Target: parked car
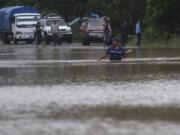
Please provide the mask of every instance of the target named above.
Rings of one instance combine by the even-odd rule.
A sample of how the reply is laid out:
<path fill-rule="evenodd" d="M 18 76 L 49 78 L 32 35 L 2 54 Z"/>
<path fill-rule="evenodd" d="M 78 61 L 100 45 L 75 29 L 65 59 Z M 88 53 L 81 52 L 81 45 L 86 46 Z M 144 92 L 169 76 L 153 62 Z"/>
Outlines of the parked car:
<path fill-rule="evenodd" d="M 70 44 L 72 43 L 72 29 L 68 26 L 66 24 L 64 20 L 59 16 L 47 16 L 43 17 L 40 21 L 43 32 L 43 39 L 44 39 L 46 44 L 50 44 L 51 40 L 52 42 L 53 40 L 51 29 L 51 25 L 55 20 L 59 25 L 59 34 L 58 34 L 62 41 L 65 41 Z"/>
<path fill-rule="evenodd" d="M 93 41 L 100 41 L 102 42 L 104 38 L 104 34 L 103 19 L 86 18 L 85 18 L 84 18 L 82 22 L 82 24 L 80 28 L 80 33 L 82 40 L 82 44 L 85 45 L 91 45 L 89 44 Z"/>

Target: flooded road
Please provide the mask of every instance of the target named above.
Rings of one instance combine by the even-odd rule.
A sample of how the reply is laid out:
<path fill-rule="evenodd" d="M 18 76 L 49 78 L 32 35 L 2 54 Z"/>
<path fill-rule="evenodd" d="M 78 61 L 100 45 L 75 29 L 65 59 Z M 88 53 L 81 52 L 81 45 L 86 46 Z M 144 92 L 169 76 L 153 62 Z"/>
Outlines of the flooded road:
<path fill-rule="evenodd" d="M 0 46 L 0 135 L 92 135 L 175 135 L 180 135 L 180 49 L 164 49 L 160 48 L 154 49 L 143 49 L 139 50 L 134 48 L 129 57 L 120 63 L 111 63 L 106 60 L 102 62 L 97 62 L 97 58 L 101 56 L 105 51 L 105 47 L 99 46 L 83 47 L 77 44 L 72 44 L 54 48 L 50 46 L 37 48 L 31 45 L 5 46 Z"/>

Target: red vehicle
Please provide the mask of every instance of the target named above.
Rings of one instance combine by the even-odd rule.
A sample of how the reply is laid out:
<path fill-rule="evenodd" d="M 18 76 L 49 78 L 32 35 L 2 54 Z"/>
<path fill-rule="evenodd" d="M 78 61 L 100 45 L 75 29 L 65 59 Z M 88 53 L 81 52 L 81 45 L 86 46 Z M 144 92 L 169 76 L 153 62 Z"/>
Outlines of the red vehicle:
<path fill-rule="evenodd" d="M 91 41 L 100 41 L 102 42 L 104 38 L 104 32 L 103 19 L 97 19 L 91 18 L 87 18 L 86 20 L 85 18 L 80 28 L 80 34 L 82 38 L 82 44 L 85 45 L 90 45 Z"/>

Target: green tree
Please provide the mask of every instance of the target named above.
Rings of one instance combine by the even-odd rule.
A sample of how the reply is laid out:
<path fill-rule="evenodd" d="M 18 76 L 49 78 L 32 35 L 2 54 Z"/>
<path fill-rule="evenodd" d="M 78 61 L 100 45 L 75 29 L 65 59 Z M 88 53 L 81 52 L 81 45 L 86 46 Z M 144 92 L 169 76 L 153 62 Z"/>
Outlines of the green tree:
<path fill-rule="evenodd" d="M 47 13 L 52 13 L 52 12 L 60 14 L 64 17 L 66 21 L 67 21 L 73 18 L 74 17 L 83 16 L 85 12 L 86 6 L 86 4 L 87 2 L 83 0 L 45 0 L 41 1 L 43 0 L 39 0 L 37 1 L 38 5 L 38 8 L 41 9 L 42 12 Z"/>
<path fill-rule="evenodd" d="M 30 6 L 34 6 L 36 2 L 36 0 L 15 0 L 7 1 L 8 0 L 4 1 L 4 5 L 2 6 L 12 6 L 19 5 Z M 2 0 L 2 1 L 3 1 L 4 0 Z"/>
<path fill-rule="evenodd" d="M 180 20 L 180 1 L 178 0 L 148 0 L 147 5 L 146 15 L 147 31 L 151 34 L 153 35 L 154 33 L 155 32 L 159 34 L 163 37 L 166 36 L 169 38 L 171 34 L 178 33 L 179 26 Z"/>

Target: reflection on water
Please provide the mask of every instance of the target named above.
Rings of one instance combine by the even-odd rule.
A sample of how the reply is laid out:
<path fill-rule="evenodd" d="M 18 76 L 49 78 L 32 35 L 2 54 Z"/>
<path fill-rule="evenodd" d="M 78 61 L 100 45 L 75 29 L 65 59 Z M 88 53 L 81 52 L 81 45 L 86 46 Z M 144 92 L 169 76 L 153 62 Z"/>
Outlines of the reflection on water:
<path fill-rule="evenodd" d="M 136 49 L 136 58 L 141 58 L 141 48 L 139 47 L 137 48 Z"/>
<path fill-rule="evenodd" d="M 49 46 L 45 48 L 41 48 L 37 49 L 35 47 L 29 46 L 20 46 L 22 47 L 11 46 L 13 47 L 1 48 L 0 55 L 0 59 L 3 60 L 75 60 L 96 59 L 107 51 L 105 49 L 103 46 L 97 47 L 89 47 L 85 48 L 81 47 L 71 47 L 65 46 L 54 48 Z M 145 58 L 154 57 L 176 57 L 180 56 L 180 49 L 178 48 L 164 48 L 142 49 L 136 48 L 138 49 L 133 49 L 133 52 L 128 56 L 133 58 L 136 57 L 147 57 Z"/>
<path fill-rule="evenodd" d="M 0 51 L 0 101 L 0 134 L 5 135 L 80 135 L 155 135 L 176 135 L 180 134 L 180 81 L 180 56 L 179 49 L 134 49 L 130 56 L 121 63 L 109 63 L 108 61 L 98 62 L 95 60 L 104 53 L 104 49 L 100 47 L 95 49 L 89 48 L 58 47 L 54 48 L 49 47 L 36 49 L 31 47 L 25 47 L 19 48 L 11 47 Z"/>
<path fill-rule="evenodd" d="M 102 64 L 104 65 L 72 66 L 66 66 L 68 65 L 60 66 L 56 65 L 47 67 L 42 67 L 12 68 L 8 68 L 10 69 L 4 68 L 0 69 L 0 85 L 54 85 L 66 83 L 76 83 L 80 84 L 87 83 L 92 83 L 97 84 L 101 82 L 108 82 L 106 83 L 114 82 L 127 81 L 132 82 L 136 82 L 144 80 L 148 80 L 171 79 L 179 79 L 180 70 L 180 64 L 178 65 L 143 65 L 127 65 Z"/>

